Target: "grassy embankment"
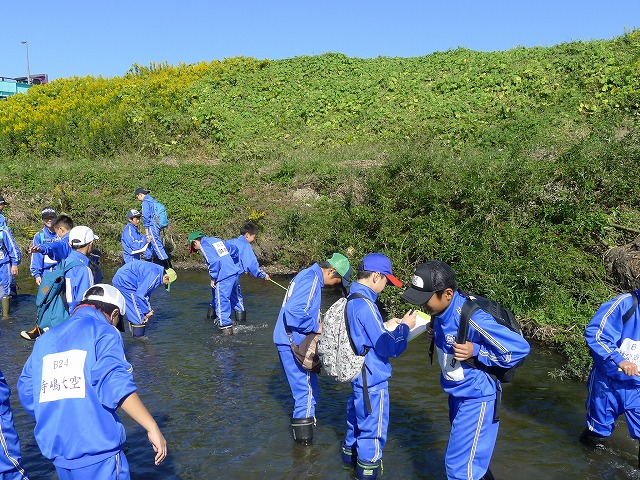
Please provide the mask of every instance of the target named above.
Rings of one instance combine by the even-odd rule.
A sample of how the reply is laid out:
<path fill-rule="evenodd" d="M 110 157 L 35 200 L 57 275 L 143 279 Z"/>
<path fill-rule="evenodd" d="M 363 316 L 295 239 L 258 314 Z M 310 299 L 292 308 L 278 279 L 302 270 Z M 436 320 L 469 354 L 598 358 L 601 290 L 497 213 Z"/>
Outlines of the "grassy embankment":
<path fill-rule="evenodd" d="M 637 228 L 640 217 L 639 196 L 640 32 L 634 31 L 615 39 L 485 54 L 462 49 L 416 58 L 356 59 L 334 54 L 277 61 L 237 58 L 194 65 L 134 67 L 125 76 L 111 79 L 86 77 L 58 80 L 0 103 L 0 164 L 3 195 L 13 203 L 5 212 L 22 247 L 27 247 L 42 206 L 50 204 L 95 229 L 109 258 L 117 258 L 125 211 L 138 205 L 132 196 L 136 186 L 145 186 L 167 206 L 172 222 L 168 233 L 177 260 L 187 266 L 186 234 L 195 228 L 224 237 L 235 236 L 239 225 L 248 218 L 261 225 L 258 253 L 267 268 L 298 269 L 336 250 L 347 253 L 353 263 L 369 251 L 380 250 L 392 257 L 398 276 L 408 279 L 415 264 L 436 257 L 453 265 L 465 290 L 491 296 L 511 307 L 528 327 L 529 333 L 557 345 L 570 357 L 567 373 L 583 372 L 588 361 L 580 334 L 599 303 L 614 295 L 616 288 L 605 276 L 601 255 L 610 247 L 630 240 L 630 233 L 610 227 L 611 222 Z M 397 291 L 386 296 L 398 311 Z"/>

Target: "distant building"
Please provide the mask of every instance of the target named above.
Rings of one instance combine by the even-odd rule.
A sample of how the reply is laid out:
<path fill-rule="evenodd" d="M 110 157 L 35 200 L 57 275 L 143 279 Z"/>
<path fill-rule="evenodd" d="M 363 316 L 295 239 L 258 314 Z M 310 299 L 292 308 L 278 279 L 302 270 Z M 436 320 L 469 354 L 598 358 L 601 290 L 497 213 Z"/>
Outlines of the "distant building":
<path fill-rule="evenodd" d="M 16 94 L 25 92 L 35 84 L 44 84 L 48 83 L 48 74 L 36 74 L 34 75 L 30 75 L 31 83 L 29 83 L 27 77 L 19 77 L 15 78 L 5 77 L 0 77 L 0 100 L 6 99 L 8 97 Z"/>

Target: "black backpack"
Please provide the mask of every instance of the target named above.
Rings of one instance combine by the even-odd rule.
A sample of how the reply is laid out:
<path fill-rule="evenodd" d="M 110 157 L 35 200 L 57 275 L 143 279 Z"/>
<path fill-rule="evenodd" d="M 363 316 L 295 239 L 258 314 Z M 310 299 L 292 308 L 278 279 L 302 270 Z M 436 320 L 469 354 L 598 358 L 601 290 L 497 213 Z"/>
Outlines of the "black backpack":
<path fill-rule="evenodd" d="M 495 301 L 481 296 L 462 294 L 468 298 L 463 305 L 461 310 L 460 321 L 456 339 L 456 343 L 461 344 L 467 342 L 469 324 L 469 320 L 471 316 L 476 310 L 481 309 L 493 317 L 497 323 L 508 328 L 523 337 L 523 332 L 513 313 L 509 309 L 504 307 Z M 515 365 L 508 368 L 496 366 L 487 366 L 477 361 L 476 357 L 466 360 L 466 363 L 474 368 L 480 369 L 504 383 L 508 383 L 512 381 L 515 375 L 515 370 L 524 363 L 524 358 Z M 456 362 L 454 358 L 452 365 Z"/>
<path fill-rule="evenodd" d="M 622 319 L 623 325 L 631 318 L 637 309 L 638 307 L 638 295 L 640 294 L 640 290 L 637 290 L 629 292 L 631 295 L 633 300 L 633 304 L 631 308 L 623 315 Z"/>

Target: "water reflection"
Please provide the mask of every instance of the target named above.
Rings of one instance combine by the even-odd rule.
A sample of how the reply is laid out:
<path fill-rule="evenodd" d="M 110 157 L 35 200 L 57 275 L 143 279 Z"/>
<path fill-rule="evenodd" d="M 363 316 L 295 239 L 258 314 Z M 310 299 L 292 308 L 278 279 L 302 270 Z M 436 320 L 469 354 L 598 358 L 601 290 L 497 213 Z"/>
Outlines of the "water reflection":
<path fill-rule="evenodd" d="M 338 448 L 345 431 L 346 402 L 350 391 L 349 385 L 337 384 L 321 374 L 314 445 L 306 448 L 291 441 L 289 419 L 293 403 L 271 337 L 284 292 L 275 285 L 248 276 L 242 277 L 248 321 L 237 328 L 234 336 L 221 337 L 206 316 L 210 292 L 206 272 L 181 272 L 170 293 L 158 288 L 151 301 L 156 313 L 143 338 L 124 337 L 127 357 L 134 367 L 135 379 L 142 399 L 156 419 L 169 443 L 169 458 L 159 467 L 153 466 L 153 454 L 143 429 L 121 413 L 127 430 L 126 450 L 134 479 L 314 479 L 345 480 L 353 478 L 353 472 L 342 468 Z M 638 445 L 629 436 L 622 418 L 605 452 L 591 452 L 576 441 L 584 423 L 585 383 L 577 381 L 557 382 L 546 373 L 562 364 L 562 359 L 534 344 L 532 353 L 518 372 L 515 383 L 505 387 L 501 427 L 491 467 L 497 479 L 640 479 L 637 463 Z M 439 385 L 437 365 L 429 366 L 427 341 L 420 337 L 411 343 L 404 355 L 392 361 L 394 374 L 390 381 L 391 408 L 389 432 L 384 458 L 384 479 L 445 479 L 443 459 L 449 432 L 447 400 Z M 14 391 L 11 399 L 26 469 L 33 479 L 55 479 L 52 465 L 41 456 L 33 438 L 33 422 L 22 409 L 14 386 L 33 345 L 19 338 L 19 332 L 33 324 L 35 287 L 29 290 L 30 279 L 20 279 L 23 289 L 10 318 L 0 320 L 1 368 Z M 325 292 L 324 309 L 338 296 Z M 288 279 L 276 279 L 279 283 L 288 284 Z"/>

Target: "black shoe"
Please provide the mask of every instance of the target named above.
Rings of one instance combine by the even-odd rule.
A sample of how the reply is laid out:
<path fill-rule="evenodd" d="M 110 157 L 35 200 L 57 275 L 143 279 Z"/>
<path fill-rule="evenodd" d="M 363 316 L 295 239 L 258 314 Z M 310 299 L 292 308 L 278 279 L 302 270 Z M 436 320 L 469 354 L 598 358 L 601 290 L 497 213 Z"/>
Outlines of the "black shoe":
<path fill-rule="evenodd" d="M 585 428 L 581 433 L 579 440 L 582 443 L 597 450 L 601 450 L 605 448 L 605 441 L 607 437 L 600 435 Z"/>
<path fill-rule="evenodd" d="M 224 336 L 232 335 L 233 333 L 233 327 L 231 326 L 228 326 L 224 327 L 220 327 L 220 333 Z"/>
<path fill-rule="evenodd" d="M 27 340 L 34 341 L 39 337 L 42 333 L 41 329 L 36 325 L 32 330 L 28 331 L 23 331 L 20 333 L 21 337 Z"/>

